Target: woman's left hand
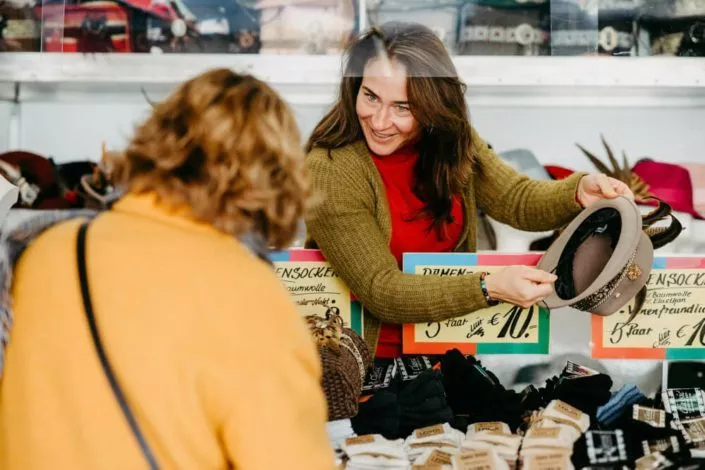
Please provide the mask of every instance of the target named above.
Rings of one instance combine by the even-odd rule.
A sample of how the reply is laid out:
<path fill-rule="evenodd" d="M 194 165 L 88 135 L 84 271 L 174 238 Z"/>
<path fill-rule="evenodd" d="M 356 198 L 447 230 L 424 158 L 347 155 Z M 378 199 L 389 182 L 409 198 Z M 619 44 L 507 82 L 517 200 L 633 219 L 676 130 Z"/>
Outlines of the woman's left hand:
<path fill-rule="evenodd" d="M 580 180 L 577 191 L 577 198 L 579 203 L 585 208 L 603 199 L 611 199 L 621 195 L 634 200 L 634 195 L 630 188 L 624 183 L 614 178 L 609 177 L 604 174 L 601 173 L 597 174 L 590 174 L 585 176 Z"/>

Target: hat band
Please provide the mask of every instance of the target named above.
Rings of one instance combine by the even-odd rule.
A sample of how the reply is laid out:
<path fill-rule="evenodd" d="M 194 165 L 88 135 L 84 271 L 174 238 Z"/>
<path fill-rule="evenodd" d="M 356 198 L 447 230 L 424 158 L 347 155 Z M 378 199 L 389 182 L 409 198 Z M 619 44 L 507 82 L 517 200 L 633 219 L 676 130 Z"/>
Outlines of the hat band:
<path fill-rule="evenodd" d="M 609 299 L 613 295 L 616 288 L 630 272 L 634 272 L 633 265 L 637 255 L 637 250 L 635 250 L 625 265 L 615 277 L 594 293 L 572 304 L 570 306 L 581 311 L 593 311 Z"/>

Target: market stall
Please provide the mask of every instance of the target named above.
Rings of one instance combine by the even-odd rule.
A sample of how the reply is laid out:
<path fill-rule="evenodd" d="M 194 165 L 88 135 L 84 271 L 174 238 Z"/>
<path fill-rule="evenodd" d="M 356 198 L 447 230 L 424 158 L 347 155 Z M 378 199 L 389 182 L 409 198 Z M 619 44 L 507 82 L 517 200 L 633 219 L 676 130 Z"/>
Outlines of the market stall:
<path fill-rule="evenodd" d="M 463 0 L 459 1 L 261 1 L 211 2 L 184 0 L 177 2 L 78 2 L 49 4 L 0 3 L 0 52 L 0 73 L 0 159 L 18 171 L 0 167 L 1 176 L 20 189 L 6 223 L 12 224 L 38 210 L 105 206 L 112 190 L 103 157 L 122 148 L 137 122 L 181 82 L 217 66 L 250 73 L 272 85 L 293 108 L 303 135 L 307 136 L 335 99 L 341 76 L 341 51 L 350 39 L 369 26 L 396 19 L 421 22 L 432 28 L 447 47 L 466 89 L 471 121 L 495 152 L 519 171 L 539 180 L 562 180 L 577 171 L 603 172 L 625 183 L 640 197 L 654 196 L 668 203 L 684 229 L 668 244 L 655 250 L 646 285 L 648 294 L 636 320 L 629 318 L 634 301 L 606 317 L 569 306 L 520 308 L 503 304 L 442 322 L 403 324 L 403 357 L 375 361 L 365 344 L 365 307 L 317 249 L 304 249 L 305 225 L 292 249 L 271 254 L 275 269 L 313 332 L 334 331 L 340 345 L 320 344 L 331 441 L 346 468 L 456 468 L 699 468 L 705 457 L 705 137 L 705 2 Z M 525 232 L 483 215 L 478 228 L 479 253 L 406 253 L 402 271 L 414 275 L 457 276 L 517 264 L 535 266 L 560 234 L 556 231 Z M 645 215 L 655 207 L 644 202 L 637 207 Z"/>

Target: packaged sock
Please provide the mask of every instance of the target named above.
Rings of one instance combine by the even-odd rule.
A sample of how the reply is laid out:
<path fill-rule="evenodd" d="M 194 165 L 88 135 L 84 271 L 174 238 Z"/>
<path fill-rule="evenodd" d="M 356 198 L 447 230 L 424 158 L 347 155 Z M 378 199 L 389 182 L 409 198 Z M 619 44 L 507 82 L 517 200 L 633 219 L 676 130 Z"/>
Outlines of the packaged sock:
<path fill-rule="evenodd" d="M 685 420 L 674 420 L 672 423 L 673 428 L 680 431 L 686 443 L 690 445 L 705 443 L 705 417 L 700 417 L 700 418 Z"/>
<path fill-rule="evenodd" d="M 681 452 L 677 454 L 666 452 L 655 452 L 636 460 L 634 468 L 638 470 L 655 470 L 676 469 L 680 470 L 691 469 L 698 469 L 702 466 L 697 462 L 692 461 L 689 454 Z"/>
<path fill-rule="evenodd" d="M 433 442 L 448 442 L 459 446 L 464 438 L 464 434 L 450 426 L 449 423 L 444 423 L 414 430 L 412 434 L 407 438 L 406 443 Z"/>
<path fill-rule="evenodd" d="M 385 456 L 381 456 L 370 454 L 361 454 L 349 460 L 348 461 L 345 468 L 347 470 L 408 470 L 412 467 L 407 460 L 392 459 Z"/>
<path fill-rule="evenodd" d="M 611 465 L 627 463 L 630 460 L 627 451 L 627 447 L 622 429 L 612 431 L 589 431 L 585 434 L 588 459 L 591 465 L 609 464 Z"/>
<path fill-rule="evenodd" d="M 443 378 L 440 371 L 432 370 L 427 370 L 418 374 L 413 378 L 401 384 L 398 394 L 400 403 L 411 405 L 417 404 L 433 397 L 441 397 L 445 400 L 446 392 L 443 383 Z"/>
<path fill-rule="evenodd" d="M 583 433 L 590 427 L 590 418 L 587 414 L 560 400 L 552 400 L 540 415 L 558 422 L 568 421 L 576 425 L 579 430 Z"/>
<path fill-rule="evenodd" d="M 405 441 L 404 447 L 410 459 L 414 460 L 424 453 L 425 450 L 432 449 L 437 449 L 445 451 L 456 451 L 460 448 L 460 444 L 464 438 L 464 434 L 458 430 L 454 429 L 447 423 L 431 426 L 415 430 Z"/>
<path fill-rule="evenodd" d="M 659 470 L 668 468 L 672 466 L 673 462 L 669 461 L 661 452 L 656 452 L 640 458 L 635 461 L 635 470 Z"/>
<path fill-rule="evenodd" d="M 359 435 L 380 434 L 389 439 L 395 439 L 399 437 L 400 415 L 400 411 L 396 394 L 389 390 L 381 390 L 370 396 L 364 397 L 359 404 L 358 410 L 358 414 L 350 419 L 354 432 Z"/>
<path fill-rule="evenodd" d="M 454 414 L 466 416 L 470 422 L 489 421 L 499 420 L 503 412 L 502 403 L 497 399 L 505 390 L 494 375 L 488 371 L 477 361 L 471 356 L 467 358 L 457 349 L 447 351 L 441 359 L 441 367 L 444 387 L 447 395 L 448 403 Z"/>
<path fill-rule="evenodd" d="M 571 452 L 564 449 L 555 449 L 537 448 L 535 449 L 522 450 L 522 455 L 521 460 L 522 470 L 575 470 L 571 460 Z"/>
<path fill-rule="evenodd" d="M 475 470 L 479 469 L 488 470 L 509 470 L 507 463 L 502 460 L 493 449 L 482 449 L 478 450 L 465 450 L 453 457 L 452 466 L 453 470 Z"/>
<path fill-rule="evenodd" d="M 599 408 L 609 402 L 611 396 L 612 380 L 607 374 L 598 374 L 596 375 L 580 376 L 569 378 L 562 378 L 556 386 L 553 396 L 553 398 L 561 400 L 584 412 L 594 418 Z"/>
<path fill-rule="evenodd" d="M 403 440 L 389 440 L 378 434 L 376 435 L 367 435 L 349 438 L 342 442 L 342 449 L 349 459 L 345 469 L 355 470 L 378 469 L 408 469 L 410 466 L 408 458 L 403 446 Z"/>
<path fill-rule="evenodd" d="M 669 389 L 662 392 L 662 398 L 665 409 L 677 420 L 688 420 L 700 417 L 705 417 L 705 391 L 693 388 L 682 388 L 680 389 Z"/>
<path fill-rule="evenodd" d="M 431 468 L 441 470 L 452 470 L 452 462 L 453 456 L 459 453 L 458 449 L 447 450 L 433 449 L 426 449 L 414 462 L 412 467 L 414 470 L 426 468 L 431 469 Z"/>
<path fill-rule="evenodd" d="M 403 448 L 403 440 L 400 439 L 392 440 L 387 439 L 380 435 L 377 434 L 373 435 L 365 435 L 348 438 L 343 441 L 341 446 L 343 451 L 350 457 L 360 454 L 369 453 L 375 453 L 400 458 L 406 458 Z"/>
<path fill-rule="evenodd" d="M 393 386 L 393 380 L 397 373 L 397 364 L 394 359 L 383 359 L 375 358 L 373 365 L 368 372 L 362 387 L 362 393 L 388 389 Z"/>
<path fill-rule="evenodd" d="M 535 429 L 548 428 L 559 428 L 570 438 L 570 442 L 573 443 L 579 439 L 583 434 L 580 428 L 574 422 L 567 420 L 553 419 L 545 417 L 541 417 L 532 424 L 531 425 L 530 429 L 537 428 Z"/>
<path fill-rule="evenodd" d="M 600 374 L 599 372 L 590 368 L 583 366 L 571 361 L 567 361 L 566 365 L 561 373 L 561 377 L 571 378 L 582 377 L 586 377 Z"/>
<path fill-rule="evenodd" d="M 641 446 L 642 456 L 647 456 L 650 454 L 658 452 L 666 452 L 679 453 L 683 447 L 681 441 L 675 436 L 671 436 L 669 437 L 642 441 Z"/>
<path fill-rule="evenodd" d="M 507 434 L 511 433 L 509 426 L 505 423 L 497 421 L 492 422 L 482 422 L 470 424 L 467 429 L 466 438 L 471 438 L 475 434 L 481 432 L 497 432 Z"/>
<path fill-rule="evenodd" d="M 468 439 L 462 443 L 463 450 L 477 450 L 492 449 L 500 459 L 507 463 L 508 467 L 512 469 L 516 468 L 520 448 L 522 439 L 521 436 L 495 431 L 481 431 L 474 434 Z"/>
<path fill-rule="evenodd" d="M 421 355 L 423 356 L 403 356 L 395 359 L 397 370 L 403 381 L 410 381 L 416 379 L 422 372 L 433 369 L 432 368 L 430 357 Z"/>
<path fill-rule="evenodd" d="M 532 427 L 527 432 L 523 440 L 522 449 L 541 448 L 563 448 L 572 451 L 574 440 L 573 435 L 567 427 Z"/>
<path fill-rule="evenodd" d="M 326 424 L 329 441 L 334 449 L 341 449 L 341 442 L 350 437 L 354 437 L 355 433 L 352 427 L 349 419 L 342 420 L 330 421 Z"/>
<path fill-rule="evenodd" d="M 618 392 L 614 394 L 606 404 L 599 407 L 596 414 L 596 417 L 599 423 L 604 426 L 611 426 L 625 414 L 629 410 L 632 405 L 643 401 L 645 397 L 635 385 L 624 385 Z"/>
<path fill-rule="evenodd" d="M 632 414 L 632 419 L 646 423 L 655 428 L 666 428 L 666 411 L 664 410 L 636 405 L 633 405 Z"/>

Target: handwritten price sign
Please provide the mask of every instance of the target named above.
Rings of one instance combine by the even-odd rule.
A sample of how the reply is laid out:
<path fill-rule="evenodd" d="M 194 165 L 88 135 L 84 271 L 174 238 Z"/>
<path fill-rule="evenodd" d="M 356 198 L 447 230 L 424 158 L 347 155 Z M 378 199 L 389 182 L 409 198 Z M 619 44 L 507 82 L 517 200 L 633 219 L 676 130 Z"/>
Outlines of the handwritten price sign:
<path fill-rule="evenodd" d="M 403 352 L 410 354 L 443 354 L 449 349 L 456 348 L 466 354 L 547 354 L 549 349 L 549 313 L 546 309 L 536 306 L 526 309 L 507 304 L 501 304 L 497 306 L 483 309 L 464 316 L 443 321 L 420 324 L 408 324 L 403 326 Z M 483 271 L 492 272 L 504 266 L 520 264 L 534 266 L 539 262 L 540 254 L 484 254 L 450 253 L 424 254 L 410 253 L 403 256 L 404 272 L 418 275 L 461 276 Z"/>
<path fill-rule="evenodd" d="M 292 249 L 286 251 L 273 253 L 269 256 L 275 266 L 275 272 L 288 291 L 299 310 L 302 316 L 313 315 L 325 316 L 328 311 L 339 314 L 343 319 L 345 324 L 362 336 L 363 332 L 362 308 L 360 304 L 324 257 L 320 250 L 298 249 Z"/>
<path fill-rule="evenodd" d="M 593 316 L 592 323 L 593 349 L 591 354 L 596 358 L 681 359 L 705 359 L 705 257 L 662 257 L 655 258 L 647 285 L 647 297 L 642 309 L 631 321 L 627 322 L 633 307 L 633 301 L 619 312 L 607 317 Z"/>

